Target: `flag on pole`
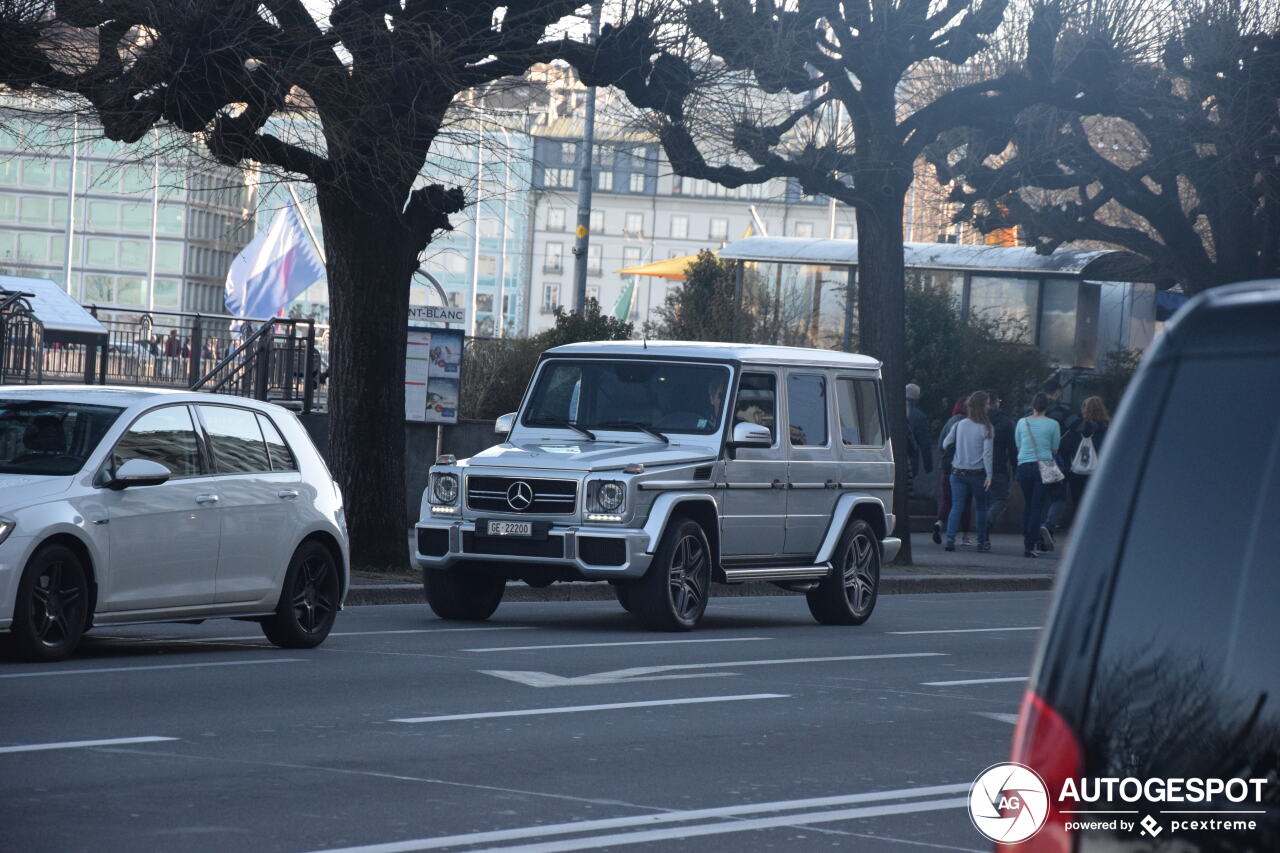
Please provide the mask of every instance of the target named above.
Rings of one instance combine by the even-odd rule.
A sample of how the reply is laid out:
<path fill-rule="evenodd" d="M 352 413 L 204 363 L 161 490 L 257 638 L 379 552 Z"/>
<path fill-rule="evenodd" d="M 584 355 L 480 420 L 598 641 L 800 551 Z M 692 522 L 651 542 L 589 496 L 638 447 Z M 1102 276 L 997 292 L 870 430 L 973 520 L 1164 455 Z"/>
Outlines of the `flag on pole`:
<path fill-rule="evenodd" d="M 288 304 L 311 286 L 325 277 L 325 269 L 304 228 L 294 204 L 290 202 L 275 215 L 268 228 L 247 245 L 232 262 L 226 280 L 224 301 L 228 312 L 235 316 L 264 318 L 278 315 Z"/>

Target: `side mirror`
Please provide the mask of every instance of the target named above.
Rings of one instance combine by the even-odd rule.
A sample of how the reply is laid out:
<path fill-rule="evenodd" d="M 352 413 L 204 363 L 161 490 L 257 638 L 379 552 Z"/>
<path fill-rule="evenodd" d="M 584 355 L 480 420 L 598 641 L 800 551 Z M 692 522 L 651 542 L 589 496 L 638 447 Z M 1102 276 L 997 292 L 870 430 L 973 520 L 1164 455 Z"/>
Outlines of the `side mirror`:
<path fill-rule="evenodd" d="M 158 485 L 167 481 L 171 476 L 171 471 L 162 464 L 150 460 L 138 459 L 130 459 L 121 464 L 105 483 L 106 487 L 116 491 L 132 487 Z"/>
<path fill-rule="evenodd" d="M 736 447 L 770 447 L 773 442 L 771 434 L 768 428 L 754 423 L 741 422 L 734 425 L 730 445 Z"/>
<path fill-rule="evenodd" d="M 498 417 L 495 422 L 495 433 L 502 435 L 507 435 L 511 432 L 515 425 L 516 413 L 507 413 Z"/>

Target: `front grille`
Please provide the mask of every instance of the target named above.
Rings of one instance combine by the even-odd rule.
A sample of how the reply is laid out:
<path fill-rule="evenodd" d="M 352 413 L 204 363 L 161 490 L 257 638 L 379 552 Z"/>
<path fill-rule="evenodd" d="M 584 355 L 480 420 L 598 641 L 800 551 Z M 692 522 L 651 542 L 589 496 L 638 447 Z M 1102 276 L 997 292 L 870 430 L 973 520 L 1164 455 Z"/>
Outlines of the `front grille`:
<path fill-rule="evenodd" d="M 467 504 L 470 509 L 485 512 L 522 513 L 558 515 L 572 514 L 576 507 L 578 484 L 576 480 L 477 476 L 469 476 L 466 482 Z M 530 499 L 530 504 L 522 507 L 519 499 L 522 495 Z M 514 507 L 508 498 L 509 493 L 517 498 Z M 527 490 L 517 487 L 517 483 L 523 483 Z"/>
<path fill-rule="evenodd" d="M 544 540 L 477 536 L 469 531 L 464 531 L 462 537 L 463 552 L 470 554 L 483 554 L 551 558 L 561 559 L 564 555 L 563 536 L 550 536 Z"/>

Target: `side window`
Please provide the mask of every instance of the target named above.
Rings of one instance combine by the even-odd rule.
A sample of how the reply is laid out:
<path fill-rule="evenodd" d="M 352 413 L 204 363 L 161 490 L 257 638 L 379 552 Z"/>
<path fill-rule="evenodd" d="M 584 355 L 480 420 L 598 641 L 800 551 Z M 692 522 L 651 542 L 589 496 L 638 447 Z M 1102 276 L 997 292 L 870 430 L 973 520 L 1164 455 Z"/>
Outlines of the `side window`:
<path fill-rule="evenodd" d="M 789 435 L 791 446 L 826 446 L 828 433 L 826 379 L 823 375 L 793 373 L 788 376 L 788 397 Z"/>
<path fill-rule="evenodd" d="M 771 438 L 776 441 L 776 378 L 773 374 L 744 373 L 741 379 L 734 409 L 734 424 L 745 422 L 765 426 L 770 432 Z"/>
<path fill-rule="evenodd" d="M 147 413 L 138 419 L 120 439 L 113 450 L 111 464 L 113 471 L 126 461 L 133 459 L 142 459 L 162 464 L 170 470 L 173 478 L 197 476 L 205 472 L 196 434 L 188 408 L 182 405 L 164 407 Z"/>
<path fill-rule="evenodd" d="M 837 400 L 840 417 L 842 443 L 849 446 L 884 446 L 884 435 L 876 384 L 874 380 L 841 378 L 837 382 Z"/>
<path fill-rule="evenodd" d="M 243 473 L 266 472 L 271 470 L 267 449 L 254 412 L 242 409 L 224 406 L 202 406 L 198 408 L 210 442 L 217 473 Z"/>
<path fill-rule="evenodd" d="M 286 471 L 297 470 L 297 465 L 294 457 L 279 431 L 269 418 L 259 413 L 257 416 L 261 430 L 266 442 L 271 469 L 275 471 Z"/>

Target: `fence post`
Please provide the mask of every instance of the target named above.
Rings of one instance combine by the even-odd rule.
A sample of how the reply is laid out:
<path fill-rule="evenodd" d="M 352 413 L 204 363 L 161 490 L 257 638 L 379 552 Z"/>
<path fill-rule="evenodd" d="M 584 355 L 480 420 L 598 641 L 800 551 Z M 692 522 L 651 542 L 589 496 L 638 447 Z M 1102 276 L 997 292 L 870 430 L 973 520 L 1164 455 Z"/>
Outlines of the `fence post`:
<path fill-rule="evenodd" d="M 315 359 L 315 327 L 314 322 L 308 322 L 308 329 L 305 346 L 303 386 L 303 413 L 310 413 L 312 409 L 315 388 L 319 380 L 319 367 Z"/>
<path fill-rule="evenodd" d="M 193 388 L 200 380 L 202 373 L 202 363 L 203 341 L 201 316 L 197 313 L 193 319 L 192 332 L 190 343 L 190 354 L 188 378 L 188 388 Z"/>
<path fill-rule="evenodd" d="M 261 337 L 257 346 L 256 360 L 255 389 L 254 397 L 259 400 L 266 401 L 268 396 L 269 376 L 273 333 L 269 331 L 270 325 L 265 328 L 268 329 Z"/>

